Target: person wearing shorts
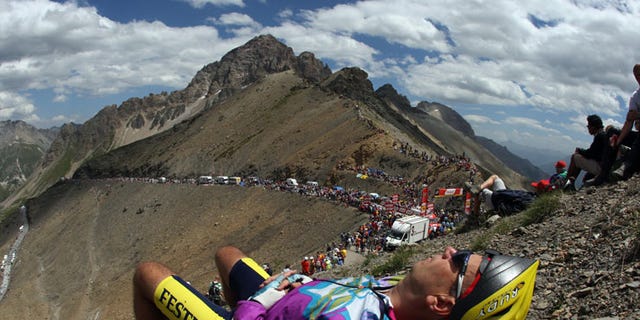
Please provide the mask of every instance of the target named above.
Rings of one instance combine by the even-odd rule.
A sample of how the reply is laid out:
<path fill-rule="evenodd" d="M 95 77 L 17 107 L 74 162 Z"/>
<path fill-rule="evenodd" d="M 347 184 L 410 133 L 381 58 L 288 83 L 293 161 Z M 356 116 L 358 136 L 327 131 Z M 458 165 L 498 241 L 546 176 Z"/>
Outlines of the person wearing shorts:
<path fill-rule="evenodd" d="M 168 319 L 209 319 L 213 320 L 226 319 L 232 319 L 232 313 L 226 309 L 214 303 L 205 297 L 188 283 L 176 275 L 166 267 L 161 264 L 153 262 L 149 262 L 138 265 L 134 278 L 134 312 L 137 319 L 163 319 L 162 315 Z M 231 269 L 227 278 L 222 280 L 223 290 L 228 303 L 235 305 L 238 300 L 248 299 L 269 276 L 264 269 L 253 260 L 245 257 L 239 260 Z M 155 307 L 150 308 L 148 297 L 153 297 L 153 303 Z M 233 291 L 225 287 L 225 283 L 233 287 Z"/>
<path fill-rule="evenodd" d="M 505 190 L 506 186 L 503 180 L 499 176 L 494 174 L 485 180 L 479 185 L 473 185 L 469 183 L 465 183 L 466 188 L 476 197 L 476 201 L 474 201 L 474 207 L 473 212 L 478 215 L 480 208 L 480 204 L 483 203 L 487 211 L 495 210 L 495 207 L 492 201 L 492 196 L 494 192 L 501 190 Z"/>
<path fill-rule="evenodd" d="M 492 199 L 493 192 L 506 189 L 505 183 L 500 177 L 496 175 L 492 175 L 486 180 L 481 185 L 481 190 L 480 194 L 488 210 L 494 210 L 495 208 L 491 199 Z"/>

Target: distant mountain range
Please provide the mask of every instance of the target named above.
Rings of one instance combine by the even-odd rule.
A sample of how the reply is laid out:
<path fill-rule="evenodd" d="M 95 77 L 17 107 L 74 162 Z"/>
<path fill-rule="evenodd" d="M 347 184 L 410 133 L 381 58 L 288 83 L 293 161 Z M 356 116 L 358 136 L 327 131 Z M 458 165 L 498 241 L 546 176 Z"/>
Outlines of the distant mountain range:
<path fill-rule="evenodd" d="M 557 151 L 539 149 L 521 145 L 514 143 L 509 143 L 507 146 L 511 152 L 516 153 L 520 156 L 528 160 L 535 166 L 539 168 L 548 174 L 551 174 L 555 172 L 554 165 L 558 160 L 565 160 L 569 164 L 571 154 L 568 152 L 564 153 Z"/>
<path fill-rule="evenodd" d="M 0 202 L 26 182 L 27 178 L 34 172 L 37 165 L 40 162 L 51 143 L 55 138 L 58 132 L 58 128 L 44 129 L 38 129 L 22 121 L 0 121 Z"/>

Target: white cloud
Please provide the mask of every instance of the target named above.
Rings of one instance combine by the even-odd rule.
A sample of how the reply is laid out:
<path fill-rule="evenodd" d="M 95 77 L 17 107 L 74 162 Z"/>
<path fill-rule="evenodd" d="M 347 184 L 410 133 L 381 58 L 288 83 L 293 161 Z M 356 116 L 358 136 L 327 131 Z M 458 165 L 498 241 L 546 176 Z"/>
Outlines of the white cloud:
<path fill-rule="evenodd" d="M 438 100 L 499 105 L 530 105 L 542 109 L 572 109 L 582 113 L 598 112 L 608 115 L 615 115 L 621 112 L 616 98 L 627 94 L 634 84 L 630 80 L 630 57 L 637 57 L 639 46 L 632 39 L 640 28 L 640 21 L 634 15 L 616 10 L 621 6 L 637 11 L 634 4 L 594 5 L 595 1 L 577 6 L 571 2 L 560 0 L 524 2 L 505 1 L 482 3 L 474 1 L 447 2 L 443 1 L 368 1 L 303 12 L 305 28 L 339 39 L 345 36 L 355 40 L 360 35 L 380 38 L 403 49 L 430 50 L 440 54 L 437 58 L 429 57 L 405 69 L 406 77 L 399 80 L 413 96 L 434 98 Z M 367 45 L 374 53 L 363 66 L 381 68 L 369 71 L 372 76 L 389 74 L 381 70 L 388 66 L 376 60 L 380 49 Z M 322 54 L 323 57 L 344 61 L 344 50 Z M 549 26 L 535 25 L 534 19 L 547 22 Z"/>
<path fill-rule="evenodd" d="M 0 90 L 52 89 L 58 92 L 64 92 L 66 96 L 83 92 L 98 95 L 116 93 L 128 88 L 147 85 L 160 85 L 178 88 L 185 86 L 202 66 L 218 59 L 228 51 L 246 40 L 233 39 L 229 40 L 220 39 L 216 29 L 204 26 L 181 28 L 169 27 L 160 22 L 136 22 L 121 24 L 100 16 L 93 7 L 78 7 L 73 2 L 61 3 L 42 1 L 13 1 L 0 3 L 0 29 L 13 31 L 0 41 Z M 63 96 L 59 95 L 56 100 L 60 101 Z"/>
<path fill-rule="evenodd" d="M 187 3 L 193 7 L 196 8 L 203 8 L 205 5 L 210 4 L 216 6 L 233 6 L 244 7 L 245 5 L 243 0 L 180 0 Z"/>
<path fill-rule="evenodd" d="M 22 96 L 16 94 L 12 92 L 4 91 L 0 91 L 0 119 L 21 118 L 34 112 L 35 111 L 35 107 L 32 102 L 28 99 Z"/>
<path fill-rule="evenodd" d="M 55 102 L 63 102 L 67 101 L 68 97 L 66 95 L 60 94 L 58 95 L 56 95 L 53 100 Z"/>
<path fill-rule="evenodd" d="M 467 115 L 464 117 L 468 122 L 478 124 L 486 124 L 497 125 L 501 123 L 499 122 L 486 116 L 480 115 L 470 114 L 472 115 Z"/>
<path fill-rule="evenodd" d="M 256 28 L 260 27 L 261 25 L 248 15 L 234 12 L 234 13 L 223 14 L 219 18 L 212 20 L 221 25 L 242 26 L 250 26 Z"/>
<path fill-rule="evenodd" d="M 65 115 L 59 115 L 52 117 L 51 121 L 52 120 L 54 122 L 61 123 L 65 123 L 70 122 L 75 120 L 75 118 L 73 117 L 69 117 Z"/>
<path fill-rule="evenodd" d="M 319 32 L 297 24 L 289 23 L 285 23 L 277 27 L 268 27 L 263 30 L 264 33 L 270 33 L 277 37 L 285 40 L 286 44 L 295 49 L 297 54 L 303 51 L 308 51 L 313 52 L 319 59 L 330 59 L 336 62 L 339 67 L 354 66 L 358 66 L 364 69 L 376 63 L 373 57 L 377 52 L 375 49 L 362 42 L 360 42 L 347 36 L 336 35 L 328 32 Z M 315 35 L 311 38 L 309 34 Z"/>
<path fill-rule="evenodd" d="M 232 33 L 236 36 L 247 36 L 251 37 L 259 32 L 262 27 L 262 25 L 249 16 L 245 14 L 237 13 L 222 14 L 219 18 L 214 18 L 216 17 L 206 19 L 216 25 L 229 28 L 228 31 Z"/>
<path fill-rule="evenodd" d="M 281 10 L 278 14 L 278 17 L 286 19 L 291 18 L 293 15 L 293 11 L 290 9 L 283 9 L 285 10 Z"/>
<path fill-rule="evenodd" d="M 558 131 L 551 128 L 540 123 L 538 120 L 530 118 L 522 117 L 508 117 L 503 121 L 512 125 L 517 126 L 521 128 L 525 127 L 542 131 L 547 131 L 557 133 Z"/>
<path fill-rule="evenodd" d="M 340 5 L 330 8 L 302 12 L 306 25 L 315 30 L 320 30 L 336 34 L 373 36 L 380 37 L 389 43 L 400 45 L 410 48 L 416 48 L 427 50 L 447 51 L 448 46 L 446 39 L 427 18 L 426 13 L 429 9 L 427 5 L 414 1 L 362 1 L 348 5 Z"/>

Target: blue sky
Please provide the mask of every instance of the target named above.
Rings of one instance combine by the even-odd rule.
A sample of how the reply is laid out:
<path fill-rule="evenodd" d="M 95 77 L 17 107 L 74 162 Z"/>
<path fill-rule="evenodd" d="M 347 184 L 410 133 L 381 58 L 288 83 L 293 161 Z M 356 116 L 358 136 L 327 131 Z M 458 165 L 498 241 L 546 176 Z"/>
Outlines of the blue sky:
<path fill-rule="evenodd" d="M 106 105 L 119 104 L 128 98 L 184 88 L 199 69 L 260 34 L 270 33 L 292 48 L 296 54 L 309 50 L 335 70 L 356 65 L 367 72 L 375 88 L 389 82 L 415 105 L 420 101 L 439 102 L 452 107 L 469 121 L 478 135 L 486 136 L 513 149 L 521 146 L 569 155 L 576 146 L 585 147 L 592 141 L 585 129 L 585 116 L 596 112 L 609 124 L 621 125 L 628 98 L 638 86 L 631 73 L 633 65 L 640 62 L 640 4 L 630 0 L 559 0 L 507 1 L 451 0 L 287 1 L 255 0 L 104 0 L 94 1 L 0 0 L 0 120 L 23 120 L 35 126 L 45 128 L 69 122 L 84 123 Z"/>

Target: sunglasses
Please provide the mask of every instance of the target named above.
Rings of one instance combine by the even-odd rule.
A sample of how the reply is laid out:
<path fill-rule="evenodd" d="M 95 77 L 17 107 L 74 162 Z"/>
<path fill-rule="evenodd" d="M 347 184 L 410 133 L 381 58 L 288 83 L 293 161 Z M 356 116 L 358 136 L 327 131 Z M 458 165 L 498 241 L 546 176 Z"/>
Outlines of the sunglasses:
<path fill-rule="evenodd" d="M 462 286 L 465 275 L 468 265 L 470 256 L 474 253 L 472 252 L 474 251 L 466 249 L 467 250 L 459 250 L 452 254 L 451 259 L 454 265 L 459 271 L 457 278 L 455 298 L 457 301 L 462 293 Z M 480 274 L 484 273 L 494 256 L 501 255 L 501 253 L 495 250 L 486 249 L 479 267 L 477 272 Z"/>
<path fill-rule="evenodd" d="M 459 250 L 450 256 L 453 263 L 459 270 L 457 278 L 456 288 L 456 292 L 455 296 L 456 300 L 459 298 L 462 292 L 462 286 L 465 275 L 468 265 L 470 256 L 474 253 L 470 250 Z"/>

